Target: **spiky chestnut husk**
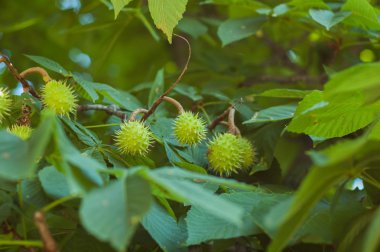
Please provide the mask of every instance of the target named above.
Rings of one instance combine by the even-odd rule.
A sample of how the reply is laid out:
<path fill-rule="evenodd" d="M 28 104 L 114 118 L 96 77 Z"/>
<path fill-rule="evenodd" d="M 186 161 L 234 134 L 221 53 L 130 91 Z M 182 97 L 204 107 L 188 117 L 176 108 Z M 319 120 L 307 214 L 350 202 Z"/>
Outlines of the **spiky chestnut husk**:
<path fill-rule="evenodd" d="M 229 175 L 233 172 L 235 172 L 242 167 L 242 151 L 240 148 L 241 146 L 238 139 L 235 135 L 229 133 L 225 133 L 217 136 L 209 143 L 208 150 L 208 157 L 210 168 L 220 175 Z"/>
<path fill-rule="evenodd" d="M 254 148 L 251 142 L 247 139 L 242 137 L 238 137 L 238 140 L 240 148 L 242 152 L 241 156 L 242 164 L 242 168 L 247 168 L 251 166 L 254 162 L 255 154 L 256 153 Z"/>
<path fill-rule="evenodd" d="M 22 125 L 14 125 L 10 127 L 12 128 L 8 128 L 7 131 L 12 134 L 22 139 L 22 140 L 26 140 L 30 137 L 32 133 L 32 129 L 28 126 Z"/>
<path fill-rule="evenodd" d="M 62 81 L 52 80 L 45 84 L 45 85 L 42 89 L 42 101 L 45 107 L 46 107 L 54 112 L 58 115 L 63 116 L 65 115 L 68 116 L 71 114 L 75 113 L 77 105 L 77 99 L 72 88 Z"/>
<path fill-rule="evenodd" d="M 149 148 L 153 141 L 152 133 L 143 123 L 136 121 L 128 122 L 121 125 L 121 129 L 116 132 L 115 142 L 118 147 L 122 153 L 133 155 L 145 156 L 149 152 Z"/>
<path fill-rule="evenodd" d="M 6 88 L 0 88 L 0 123 L 2 122 L 5 117 L 9 115 L 12 102 L 11 96 Z"/>
<path fill-rule="evenodd" d="M 201 141 L 205 138 L 206 134 L 205 123 L 202 119 L 198 117 L 198 115 L 191 112 L 183 112 L 178 116 L 174 122 L 174 134 L 177 139 L 179 143 L 193 145 Z"/>

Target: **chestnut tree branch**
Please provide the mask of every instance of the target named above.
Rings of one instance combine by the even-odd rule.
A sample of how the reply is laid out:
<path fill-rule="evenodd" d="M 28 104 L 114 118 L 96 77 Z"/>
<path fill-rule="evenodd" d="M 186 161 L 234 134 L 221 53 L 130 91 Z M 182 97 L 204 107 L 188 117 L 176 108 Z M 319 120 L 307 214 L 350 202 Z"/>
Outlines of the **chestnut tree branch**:
<path fill-rule="evenodd" d="M 232 105 L 230 106 L 220 115 L 216 118 L 208 125 L 208 129 L 211 131 L 212 130 L 220 123 L 226 118 L 227 118 L 231 109 L 235 107 Z"/>
<path fill-rule="evenodd" d="M 13 65 L 6 55 L 2 54 L 1 53 L 0 62 L 0 63 L 3 62 L 5 63 L 7 67 L 10 72 L 14 77 L 17 80 L 22 84 L 24 92 L 28 92 L 32 95 L 38 99 L 40 99 L 40 96 L 34 89 L 25 79 L 20 76 L 17 70 Z"/>
<path fill-rule="evenodd" d="M 186 38 L 182 36 L 177 34 L 172 34 L 175 36 L 182 39 L 184 41 L 185 41 L 188 47 L 188 57 L 185 65 L 184 66 L 182 71 L 174 83 L 158 98 L 144 115 L 141 120 L 144 121 L 154 112 L 163 100 L 165 96 L 167 96 L 170 92 L 174 91 L 173 90 L 178 84 L 181 80 L 183 76 L 186 72 L 190 61 L 192 52 L 190 43 L 189 42 Z"/>
<path fill-rule="evenodd" d="M 35 224 L 38 230 L 44 245 L 44 250 L 47 252 L 58 252 L 58 249 L 55 241 L 52 236 L 48 227 L 46 223 L 44 215 L 41 211 L 37 211 L 34 215 L 34 218 Z"/>
<path fill-rule="evenodd" d="M 180 102 L 179 102 L 173 98 L 166 96 L 165 97 L 164 95 L 163 100 L 170 103 L 176 107 L 179 113 L 180 114 L 184 112 L 184 109 Z"/>
<path fill-rule="evenodd" d="M 40 74 L 44 81 L 46 83 L 50 81 L 52 79 L 44 68 L 38 67 L 31 67 L 33 68 L 29 68 L 20 73 L 19 75 L 21 78 L 25 78 L 28 75 L 33 73 L 37 73 Z"/>
<path fill-rule="evenodd" d="M 92 104 L 87 104 L 85 105 L 78 105 L 77 110 L 79 112 L 83 111 L 96 110 L 104 111 L 111 115 L 114 115 L 118 117 L 123 121 L 125 121 L 127 116 L 125 112 L 121 111 L 119 107 L 116 105 L 110 105 Z"/>

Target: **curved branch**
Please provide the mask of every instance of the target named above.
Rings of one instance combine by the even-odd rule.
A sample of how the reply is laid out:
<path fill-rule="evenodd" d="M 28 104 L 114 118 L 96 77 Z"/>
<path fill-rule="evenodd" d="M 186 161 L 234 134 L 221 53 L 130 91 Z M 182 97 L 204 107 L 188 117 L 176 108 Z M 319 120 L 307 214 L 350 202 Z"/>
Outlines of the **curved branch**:
<path fill-rule="evenodd" d="M 33 73 L 37 73 L 40 74 L 46 84 L 48 82 L 53 79 L 51 79 L 51 78 L 45 69 L 40 67 L 32 67 L 30 68 L 29 68 L 20 73 L 20 77 L 23 78 L 24 78 L 28 75 Z"/>
<path fill-rule="evenodd" d="M 189 42 L 186 38 L 182 36 L 177 34 L 172 34 L 175 36 L 182 39 L 184 41 L 185 41 L 188 47 L 188 57 L 185 65 L 184 66 L 182 71 L 174 83 L 157 99 L 150 108 L 141 119 L 143 121 L 147 119 L 157 108 L 162 101 L 164 97 L 168 95 L 169 93 L 173 91 L 173 90 L 178 84 L 181 80 L 183 76 L 186 72 L 188 68 L 189 63 L 191 58 L 192 53 L 191 46 Z"/>
<path fill-rule="evenodd" d="M 17 70 L 13 65 L 6 55 L 4 55 L 2 54 L 0 58 L 0 62 L 4 62 L 6 65 L 11 74 L 15 77 L 14 78 L 22 84 L 24 92 L 28 92 L 32 95 L 38 99 L 40 99 L 40 96 L 28 82 L 23 78 L 19 75 Z"/>
<path fill-rule="evenodd" d="M 58 252 L 57 246 L 55 241 L 52 236 L 48 227 L 46 223 L 45 218 L 43 213 L 39 211 L 38 211 L 34 214 L 34 218 L 35 224 L 39 232 L 44 245 L 44 250 L 47 252 Z"/>
<path fill-rule="evenodd" d="M 176 107 L 179 113 L 180 114 L 184 112 L 184 109 L 180 102 L 179 102 L 176 100 L 170 97 L 166 96 L 165 95 L 162 99 L 165 101 L 170 103 Z"/>
<path fill-rule="evenodd" d="M 228 132 L 234 135 L 240 135 L 240 131 L 236 125 L 235 124 L 235 111 L 236 111 L 234 107 L 233 107 L 229 110 L 228 117 Z"/>
<path fill-rule="evenodd" d="M 99 104 L 89 104 L 85 105 L 80 105 L 76 108 L 78 112 L 82 111 L 97 110 L 104 111 L 111 115 L 114 115 L 118 117 L 123 121 L 127 120 L 126 119 L 126 113 L 120 110 L 119 111 L 119 107 L 115 105 L 109 105 L 107 106 Z"/>
<path fill-rule="evenodd" d="M 209 124 L 208 129 L 211 131 L 212 130 L 228 116 L 229 112 L 233 107 L 233 105 L 230 106 L 220 115 L 216 118 Z"/>
<path fill-rule="evenodd" d="M 131 114 L 128 121 L 132 121 L 131 122 L 136 120 L 135 118 L 138 114 L 142 113 L 146 113 L 145 114 L 149 111 L 148 110 L 141 108 L 137 108 L 139 109 L 134 110 Z"/>

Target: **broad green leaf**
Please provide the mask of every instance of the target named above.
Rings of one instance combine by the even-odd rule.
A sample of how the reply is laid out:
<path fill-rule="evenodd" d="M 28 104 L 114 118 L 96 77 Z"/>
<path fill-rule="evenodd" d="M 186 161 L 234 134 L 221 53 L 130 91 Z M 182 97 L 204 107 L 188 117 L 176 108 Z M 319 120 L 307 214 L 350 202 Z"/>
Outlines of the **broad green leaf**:
<path fill-rule="evenodd" d="M 11 215 L 12 211 L 12 207 L 15 207 L 13 203 L 13 201 L 12 197 L 5 192 L 4 191 L 0 191 L 0 222 L 2 223 Z"/>
<path fill-rule="evenodd" d="M 309 11 L 309 15 L 318 23 L 322 25 L 327 29 L 325 30 L 330 30 L 330 28 L 341 22 L 351 14 L 351 12 L 341 12 L 335 13 L 329 10 L 322 10 L 310 9 Z"/>
<path fill-rule="evenodd" d="M 133 0 L 111 0 L 111 2 L 114 8 L 115 18 L 116 19 L 122 9 L 132 1 Z"/>
<path fill-rule="evenodd" d="M 248 8 L 246 9 L 256 10 L 260 8 L 269 8 L 269 6 L 259 1 L 251 0 L 206 0 L 201 4 L 210 4 L 223 5 L 234 6 L 243 7 Z"/>
<path fill-rule="evenodd" d="M 255 94 L 252 96 L 264 97 L 283 98 L 288 98 L 301 99 L 311 92 L 312 91 L 307 90 L 287 89 L 272 89 L 263 92 L 259 94 Z"/>
<path fill-rule="evenodd" d="M 56 152 L 58 157 L 50 161 L 57 169 L 65 174 L 71 193 L 83 194 L 92 189 L 103 185 L 103 178 L 97 171 L 106 169 L 105 165 L 100 163 L 94 159 L 82 153 L 74 146 L 66 135 L 59 120 L 55 120 L 55 125 L 54 140 L 57 148 Z"/>
<path fill-rule="evenodd" d="M 220 198 L 202 186 L 202 185 L 195 182 L 190 182 L 187 177 L 179 177 L 175 174 L 181 173 L 186 175 L 190 173 L 179 169 L 173 168 L 174 169 L 173 173 L 170 172 L 170 168 L 164 168 L 158 169 L 145 174 L 146 177 L 156 185 L 165 190 L 165 192 L 169 192 L 172 197 L 178 201 L 198 207 L 239 227 L 243 222 L 243 210 L 238 206 Z M 201 179 L 209 176 L 193 173 L 195 177 Z"/>
<path fill-rule="evenodd" d="M 65 69 L 58 63 L 54 61 L 44 57 L 39 56 L 27 55 L 26 55 L 27 57 L 35 62 L 48 69 L 58 73 L 66 77 L 72 76 L 71 75 L 71 73 Z"/>
<path fill-rule="evenodd" d="M 366 232 L 365 237 L 363 244 L 363 252 L 377 252 L 380 246 L 380 208 L 378 208 L 373 215 L 371 222 Z"/>
<path fill-rule="evenodd" d="M 186 7 L 188 0 L 178 0 L 174 1 L 170 0 L 148 0 L 148 4 L 150 13 L 157 28 L 162 30 L 168 38 L 169 43 L 172 43 L 172 38 L 173 30 L 178 23 L 182 18 L 183 13 L 185 12 Z"/>
<path fill-rule="evenodd" d="M 191 35 L 195 39 L 202 35 L 206 34 L 208 30 L 208 27 L 198 20 L 193 18 L 185 17 L 178 23 L 178 29 Z"/>
<path fill-rule="evenodd" d="M 247 124 L 264 123 L 280 121 L 289 119 L 293 117 L 296 110 L 296 106 L 292 104 L 288 105 L 286 105 L 276 106 L 261 110 L 262 111 L 255 112 L 252 118 L 248 120 L 243 122 L 243 124 Z"/>
<path fill-rule="evenodd" d="M 359 64 L 352 67 L 346 69 L 333 75 L 329 81 L 324 85 L 325 93 L 327 97 L 335 96 L 336 94 L 340 94 L 352 92 L 357 91 L 365 91 L 369 92 L 374 91 L 380 86 L 380 81 L 377 74 L 380 70 L 380 63 L 379 62 L 375 63 Z"/>
<path fill-rule="evenodd" d="M 100 252 L 107 252 L 114 251 L 108 244 L 100 241 L 81 228 L 77 228 L 70 236 L 68 240 L 65 241 L 65 242 L 60 249 L 60 251 L 65 252 L 95 252 L 93 251 Z"/>
<path fill-rule="evenodd" d="M 42 186 L 46 194 L 54 198 L 61 198 L 69 195 L 70 193 L 68 185 L 66 178 L 63 173 L 59 172 L 55 167 L 51 166 L 44 168 L 38 172 L 38 176 Z"/>
<path fill-rule="evenodd" d="M 194 101 L 198 101 L 202 99 L 202 96 L 198 94 L 197 90 L 192 86 L 191 86 L 180 84 L 175 87 L 174 91 L 189 98 Z"/>
<path fill-rule="evenodd" d="M 141 106 L 140 102 L 132 95 L 126 92 L 121 91 L 114 88 L 108 85 L 100 83 L 92 83 L 93 86 L 97 92 L 97 93 L 102 95 L 110 101 L 106 102 L 109 104 L 115 104 L 129 111 L 132 111 L 136 109 L 136 108 L 140 108 Z"/>
<path fill-rule="evenodd" d="M 47 114 L 41 118 L 43 118 L 41 123 L 38 128 L 34 130 L 31 137 L 28 141 L 24 141 L 19 138 L 4 131 L 0 131 L 0 177 L 10 180 L 15 180 L 32 176 L 37 166 L 39 160 L 43 154 L 50 140 L 53 125 L 53 115 Z"/>
<path fill-rule="evenodd" d="M 325 0 L 306 0 L 308 1 L 300 0 L 293 0 L 288 3 L 288 4 L 295 7 L 296 8 L 302 9 L 317 8 L 324 8 L 328 9 L 329 8 L 327 4 L 323 1 Z"/>
<path fill-rule="evenodd" d="M 100 144 L 101 144 L 101 142 L 99 138 L 92 132 L 88 129 L 86 128 L 78 122 L 77 121 L 73 121 L 69 119 L 65 118 L 61 118 L 62 121 L 75 133 L 79 140 L 88 146 L 96 146 Z"/>
<path fill-rule="evenodd" d="M 185 179 L 190 181 L 194 181 L 200 183 L 206 183 L 206 182 L 220 186 L 228 187 L 234 189 L 253 191 L 261 191 L 258 187 L 246 184 L 232 179 L 228 179 L 197 173 L 188 171 L 175 167 L 163 167 L 151 172 L 156 175 L 176 180 L 181 180 Z"/>
<path fill-rule="evenodd" d="M 367 144 L 367 140 L 364 136 L 353 140 L 344 140 L 339 142 L 320 151 L 309 151 L 309 155 L 312 159 L 315 164 L 321 167 L 330 166 L 351 158 L 363 148 Z"/>
<path fill-rule="evenodd" d="M 351 11 L 352 15 L 346 19 L 347 23 L 349 23 L 355 25 L 362 26 L 367 28 L 378 29 L 380 28 L 380 25 L 375 8 L 370 4 L 368 0 L 347 0 L 340 10 L 345 11 Z"/>
<path fill-rule="evenodd" d="M 223 194 L 220 197 L 244 208 L 244 221 L 243 226 L 239 228 L 224 220 L 216 217 L 211 213 L 205 211 L 197 207 L 192 207 L 188 213 L 186 219 L 188 234 L 187 245 L 199 244 L 199 243 L 215 239 L 225 239 L 249 235 L 261 233 L 261 229 L 263 226 L 263 217 L 274 205 L 288 197 L 288 195 L 264 193 L 262 192 L 235 192 L 237 193 Z"/>
<path fill-rule="evenodd" d="M 369 132 L 368 137 L 370 139 L 376 140 L 380 140 L 380 121 L 378 121 L 380 120 L 376 121 L 370 130 L 370 134 Z"/>
<path fill-rule="evenodd" d="M 218 31 L 218 36 L 222 43 L 222 47 L 232 43 L 248 37 L 254 35 L 260 28 L 266 19 L 262 17 L 253 17 L 255 18 L 232 19 L 225 21 L 219 26 Z"/>
<path fill-rule="evenodd" d="M 289 131 L 297 133 L 303 133 L 317 137 L 331 138 L 343 136 L 351 133 L 363 128 L 372 122 L 374 119 L 376 107 L 366 106 L 364 104 L 364 96 L 359 94 L 347 95 L 341 94 L 327 99 L 323 93 L 319 91 L 314 91 L 305 97 L 304 100 L 299 103 L 295 115 L 287 129 Z"/>
<path fill-rule="evenodd" d="M 143 226 L 149 233 L 155 241 L 159 244 L 160 248 L 164 251 L 188 251 L 187 247 L 185 246 L 185 242 L 187 237 L 187 233 L 186 228 L 181 222 L 177 223 L 173 217 L 168 214 L 163 207 L 154 202 L 150 209 L 144 217 L 141 222 Z"/>
<path fill-rule="evenodd" d="M 93 86 L 93 82 L 87 80 L 83 78 L 80 74 L 76 73 L 74 73 L 73 76 L 74 79 L 79 86 L 81 90 L 78 91 L 82 91 L 83 89 L 82 96 L 83 96 L 93 102 L 95 102 L 99 97 L 95 90 Z"/>
<path fill-rule="evenodd" d="M 83 225 L 87 231 L 101 241 L 108 241 L 117 251 L 124 251 L 136 229 L 139 222 L 149 209 L 151 204 L 151 196 L 149 184 L 136 175 L 131 175 L 126 178 L 111 182 L 108 186 L 95 189 L 85 196 L 81 203 L 80 212 L 80 218 Z"/>
<path fill-rule="evenodd" d="M 361 171 L 365 167 L 352 167 L 345 164 L 340 164 L 340 162 L 343 158 L 335 161 L 333 158 L 337 149 L 335 148 L 323 154 L 328 156 L 327 159 L 332 159 L 331 166 L 320 167 L 316 166 L 312 167 L 309 173 L 302 183 L 290 205 L 289 209 L 284 216 L 279 222 L 279 227 L 268 250 L 270 252 L 276 252 L 282 250 L 292 238 L 292 237 L 306 219 L 310 212 L 317 203 L 331 187 L 346 178 Z M 339 145 L 340 150 L 348 149 L 343 145 Z M 352 143 L 348 141 L 347 145 L 351 145 Z M 354 147 L 359 148 L 359 144 Z M 348 157 L 352 159 L 352 155 Z"/>
<path fill-rule="evenodd" d="M 25 203 L 32 206 L 37 209 L 43 207 L 48 204 L 51 200 L 46 195 L 38 179 L 23 179 L 19 185 L 18 186 L 18 190 L 21 192 L 24 203 Z"/>
<path fill-rule="evenodd" d="M 155 77 L 155 79 L 151 87 L 149 95 L 148 105 L 151 106 L 155 102 L 157 98 L 163 94 L 164 90 L 164 70 L 162 67 L 157 73 Z"/>

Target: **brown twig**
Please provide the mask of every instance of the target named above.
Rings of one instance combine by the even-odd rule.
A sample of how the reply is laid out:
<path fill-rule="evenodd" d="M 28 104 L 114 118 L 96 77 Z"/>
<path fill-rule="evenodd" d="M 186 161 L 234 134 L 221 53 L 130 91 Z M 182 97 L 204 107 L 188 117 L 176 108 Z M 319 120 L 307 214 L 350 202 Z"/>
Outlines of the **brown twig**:
<path fill-rule="evenodd" d="M 272 82 L 288 84 L 301 82 L 309 84 L 321 84 L 327 81 L 328 77 L 326 74 L 320 74 L 322 75 L 314 76 L 303 75 L 287 76 L 277 76 L 267 75 L 255 77 L 248 79 L 245 81 L 239 84 L 240 87 L 246 87 L 251 86 L 258 83 L 267 82 Z"/>
<path fill-rule="evenodd" d="M 234 107 L 233 107 L 229 110 L 228 115 L 228 132 L 234 135 L 240 135 L 240 131 L 236 125 L 235 124 L 235 111 L 236 111 Z"/>
<path fill-rule="evenodd" d="M 176 107 L 179 113 L 180 114 L 184 112 L 184 109 L 180 102 L 179 102 L 176 100 L 170 97 L 166 96 L 165 95 L 162 99 L 165 101 L 170 103 Z"/>
<path fill-rule="evenodd" d="M 136 116 L 141 113 L 147 113 L 148 111 L 148 110 L 141 108 L 137 108 L 139 109 L 134 110 L 131 114 L 128 121 L 135 121 Z"/>
<path fill-rule="evenodd" d="M 46 223 L 45 218 L 43 213 L 39 211 L 38 211 L 34 214 L 34 218 L 35 224 L 38 230 L 44 245 L 44 250 L 47 252 L 58 252 L 58 249 L 55 241 L 52 236 Z"/>
<path fill-rule="evenodd" d="M 186 72 L 188 68 L 189 63 L 191 58 L 192 51 L 191 50 L 191 46 L 189 42 L 185 37 L 176 34 L 172 34 L 175 36 L 180 38 L 185 41 L 188 46 L 188 57 L 185 65 L 184 66 L 182 71 L 174 83 L 158 98 L 157 99 L 150 108 L 144 115 L 141 120 L 143 121 L 147 119 L 157 108 L 160 104 L 165 96 L 167 96 L 170 92 L 174 91 L 173 90 L 178 84 L 181 80 L 183 76 Z"/>
<path fill-rule="evenodd" d="M 34 89 L 26 80 L 19 75 L 17 70 L 10 61 L 7 56 L 2 54 L 0 58 L 0 62 L 4 62 L 10 72 L 14 77 L 17 80 L 22 84 L 24 92 L 28 92 L 32 95 L 38 99 L 40 99 L 40 96 Z"/>
<path fill-rule="evenodd" d="M 107 106 L 99 104 L 89 104 L 85 105 L 80 105 L 76 108 L 78 112 L 82 111 L 95 110 L 99 110 L 107 112 L 109 114 L 114 115 L 118 117 L 123 121 L 127 120 L 126 119 L 126 113 L 120 110 L 118 106 L 114 105 L 109 105 Z"/>
<path fill-rule="evenodd" d="M 228 116 L 231 109 L 235 107 L 232 105 L 230 106 L 220 115 L 212 121 L 208 127 L 208 129 L 211 131 L 212 130 Z"/>
<path fill-rule="evenodd" d="M 36 73 L 40 74 L 46 84 L 48 82 L 52 79 L 44 68 L 38 67 L 32 67 L 25 70 L 19 74 L 21 78 L 24 78 L 28 75 L 34 73 Z"/>

